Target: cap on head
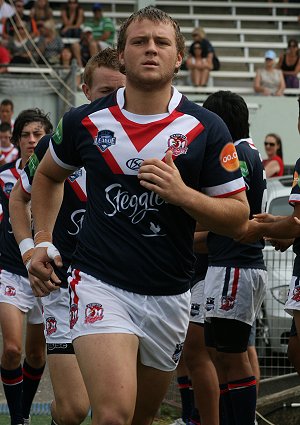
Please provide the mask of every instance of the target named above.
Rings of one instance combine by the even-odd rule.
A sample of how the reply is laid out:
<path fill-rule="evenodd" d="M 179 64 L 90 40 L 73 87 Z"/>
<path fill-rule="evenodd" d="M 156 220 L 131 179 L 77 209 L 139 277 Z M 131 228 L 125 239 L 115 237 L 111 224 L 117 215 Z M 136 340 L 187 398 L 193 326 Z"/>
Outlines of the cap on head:
<path fill-rule="evenodd" d="M 84 33 L 88 33 L 88 32 L 92 33 L 93 31 L 91 27 L 87 26 L 85 26 L 84 28 L 83 26 L 82 32 Z"/>
<path fill-rule="evenodd" d="M 266 51 L 264 57 L 266 58 L 264 59 L 268 59 L 275 60 L 276 58 L 276 54 L 273 50 L 270 50 Z"/>
<path fill-rule="evenodd" d="M 101 3 L 94 3 L 92 10 L 95 11 L 104 9 L 103 8 L 103 7 Z"/>

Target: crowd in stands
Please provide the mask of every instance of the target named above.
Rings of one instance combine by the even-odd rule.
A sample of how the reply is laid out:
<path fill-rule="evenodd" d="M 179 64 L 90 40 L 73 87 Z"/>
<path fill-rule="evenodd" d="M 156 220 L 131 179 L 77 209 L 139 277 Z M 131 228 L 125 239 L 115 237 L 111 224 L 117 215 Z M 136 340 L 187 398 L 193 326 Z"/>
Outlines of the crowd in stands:
<path fill-rule="evenodd" d="M 89 58 L 101 50 L 114 44 L 115 28 L 113 21 L 108 17 L 103 16 L 103 7 L 99 2 L 92 5 L 93 17 L 89 19 L 85 17 L 83 8 L 77 0 L 70 0 L 62 7 L 59 21 L 54 19 L 53 11 L 49 4 L 48 0 L 35 0 L 29 10 L 24 11 L 25 7 L 23 0 L 14 0 L 13 5 L 0 0 L 0 73 L 7 72 L 7 64 L 18 64 L 27 65 L 35 62 L 41 64 L 48 63 L 52 66 L 58 65 L 68 69 L 73 58 L 75 59 L 79 68 L 84 67 Z M 28 2 L 25 9 L 29 8 L 30 3 Z"/>

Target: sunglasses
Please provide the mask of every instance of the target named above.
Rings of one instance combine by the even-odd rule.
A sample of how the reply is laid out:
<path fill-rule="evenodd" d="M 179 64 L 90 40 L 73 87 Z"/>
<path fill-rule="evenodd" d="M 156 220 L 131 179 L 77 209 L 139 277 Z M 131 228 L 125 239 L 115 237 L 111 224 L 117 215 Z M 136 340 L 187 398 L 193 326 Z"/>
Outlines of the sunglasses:
<path fill-rule="evenodd" d="M 264 144 L 265 146 L 269 146 L 268 145 L 273 147 L 277 144 L 273 142 L 269 142 L 265 141 Z"/>

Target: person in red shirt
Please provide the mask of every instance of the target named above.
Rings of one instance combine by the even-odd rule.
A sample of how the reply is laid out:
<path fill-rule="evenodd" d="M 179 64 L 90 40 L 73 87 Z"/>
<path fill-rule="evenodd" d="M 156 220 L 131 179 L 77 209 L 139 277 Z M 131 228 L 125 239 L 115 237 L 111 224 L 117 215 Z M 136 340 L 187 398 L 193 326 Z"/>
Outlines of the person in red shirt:
<path fill-rule="evenodd" d="M 7 66 L 4 66 L 9 64 L 11 59 L 10 53 L 6 47 L 2 44 L 2 40 L 0 36 L 0 73 L 4 73 L 7 72 Z"/>
<path fill-rule="evenodd" d="M 280 136 L 274 133 L 270 133 L 266 135 L 264 143 L 266 153 L 268 157 L 267 159 L 263 160 L 263 164 L 265 168 L 266 172 L 266 178 L 273 177 L 282 176 L 284 173 L 284 168 L 282 148 L 282 142 Z"/>

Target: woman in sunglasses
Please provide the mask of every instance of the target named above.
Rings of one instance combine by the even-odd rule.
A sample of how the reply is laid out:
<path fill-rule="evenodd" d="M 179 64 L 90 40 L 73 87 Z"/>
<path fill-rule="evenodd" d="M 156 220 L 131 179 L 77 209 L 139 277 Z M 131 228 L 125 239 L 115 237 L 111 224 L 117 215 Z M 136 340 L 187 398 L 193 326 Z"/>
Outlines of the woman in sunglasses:
<path fill-rule="evenodd" d="M 295 39 L 290 39 L 288 42 L 288 47 L 285 53 L 281 54 L 279 58 L 278 64 L 276 66 L 277 69 L 281 69 L 283 73 L 286 86 L 286 88 L 299 88 L 299 80 L 297 75 L 300 71 L 300 58 L 298 45 L 298 41 Z"/>
<path fill-rule="evenodd" d="M 282 148 L 282 142 L 280 136 L 274 133 L 270 133 L 266 135 L 264 143 L 266 153 L 268 158 L 262 162 L 265 168 L 267 178 L 281 176 L 284 174 L 284 168 Z"/>

